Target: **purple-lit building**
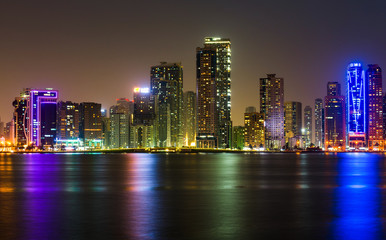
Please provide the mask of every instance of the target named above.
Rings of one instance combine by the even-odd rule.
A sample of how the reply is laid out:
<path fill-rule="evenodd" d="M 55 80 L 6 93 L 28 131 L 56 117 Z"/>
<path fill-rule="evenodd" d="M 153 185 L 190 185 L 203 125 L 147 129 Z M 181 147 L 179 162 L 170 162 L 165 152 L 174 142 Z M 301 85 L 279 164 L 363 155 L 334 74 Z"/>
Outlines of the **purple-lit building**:
<path fill-rule="evenodd" d="M 16 144 L 20 146 L 25 145 L 44 147 L 53 147 L 56 134 L 56 118 L 58 91 L 50 89 L 33 89 L 27 88 L 22 92 L 20 97 L 17 97 L 13 104 L 15 108 L 14 115 Z"/>

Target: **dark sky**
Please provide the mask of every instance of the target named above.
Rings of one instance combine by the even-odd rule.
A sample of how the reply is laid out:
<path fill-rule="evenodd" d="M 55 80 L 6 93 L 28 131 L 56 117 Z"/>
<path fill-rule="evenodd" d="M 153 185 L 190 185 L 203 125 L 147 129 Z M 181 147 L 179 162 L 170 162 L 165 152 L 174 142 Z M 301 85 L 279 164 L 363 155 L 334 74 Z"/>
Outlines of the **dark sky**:
<path fill-rule="evenodd" d="M 359 61 L 365 64 L 376 63 L 386 70 L 386 0 L 370 1 L 341 0 L 329 1 L 312 0 L 290 1 L 286 0 L 242 1 L 199 1 L 195 0 L 163 1 L 51 1 L 27 1 L 1 0 L 0 5 L 0 79 L 1 83 L 0 102 L 0 114 L 2 121 L 9 121 L 12 113 L 12 101 L 24 87 L 46 88 L 58 88 L 61 100 L 102 102 L 104 108 L 110 107 L 118 97 L 132 98 L 132 89 L 137 86 L 148 86 L 150 67 L 162 61 L 181 62 L 184 67 L 184 90 L 195 90 L 195 47 L 203 45 L 204 37 L 211 36 L 230 38 L 232 42 L 232 118 L 235 125 L 242 125 L 245 106 L 259 106 L 258 79 L 268 73 L 275 73 L 285 79 L 285 101 L 301 101 L 304 105 L 313 105 L 315 98 L 324 96 L 327 81 L 338 81 L 344 83 L 346 66 L 352 61 Z"/>

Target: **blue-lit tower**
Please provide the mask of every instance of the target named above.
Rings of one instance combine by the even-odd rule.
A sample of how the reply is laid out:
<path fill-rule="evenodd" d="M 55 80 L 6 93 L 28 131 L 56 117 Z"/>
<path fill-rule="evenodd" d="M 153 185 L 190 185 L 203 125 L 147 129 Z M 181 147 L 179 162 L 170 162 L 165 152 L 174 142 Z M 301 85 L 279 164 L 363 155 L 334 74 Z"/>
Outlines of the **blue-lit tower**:
<path fill-rule="evenodd" d="M 362 148 L 366 146 L 366 116 L 367 112 L 366 108 L 367 94 L 365 80 L 365 74 L 361 63 L 350 63 L 347 69 L 347 90 L 346 94 L 347 106 L 346 122 L 347 130 L 347 142 L 350 149 L 357 149 Z"/>

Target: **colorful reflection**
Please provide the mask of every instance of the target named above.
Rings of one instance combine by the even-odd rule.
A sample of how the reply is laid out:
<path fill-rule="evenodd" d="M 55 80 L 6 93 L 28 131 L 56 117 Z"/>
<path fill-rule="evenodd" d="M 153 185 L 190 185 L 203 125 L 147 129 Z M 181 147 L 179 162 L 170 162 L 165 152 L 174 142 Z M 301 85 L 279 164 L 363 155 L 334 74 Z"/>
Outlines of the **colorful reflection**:
<path fill-rule="evenodd" d="M 0 235 L 3 240 L 11 239 L 15 239 L 17 235 L 17 229 L 15 226 L 17 221 L 16 218 L 16 207 L 15 198 L 14 175 L 12 158 L 7 154 L 0 154 L 0 229 L 6 229 L 6 232 L 0 230 L 1 231 Z"/>
<path fill-rule="evenodd" d="M 126 186 L 127 193 L 127 201 L 126 205 L 127 217 L 127 227 L 126 231 L 129 238 L 138 239 L 151 239 L 155 238 L 157 229 L 156 228 L 156 224 L 162 222 L 159 212 L 161 211 L 159 192 L 155 189 L 164 184 L 159 181 L 157 173 L 159 172 L 157 154 L 126 154 L 127 168 L 127 188 Z"/>
<path fill-rule="evenodd" d="M 23 204 L 23 212 L 24 216 L 23 229 L 24 234 L 23 239 L 59 239 L 62 231 L 60 222 L 62 217 L 61 213 L 63 210 L 61 204 L 61 196 L 59 193 L 63 188 L 60 180 L 61 170 L 60 160 L 53 154 L 26 154 L 24 157 L 24 169 L 23 173 L 24 183 L 22 187 L 25 197 L 25 201 Z"/>
<path fill-rule="evenodd" d="M 382 239 L 382 224 L 380 216 L 381 206 L 381 191 L 379 187 L 379 173 L 380 155 L 364 153 L 341 153 L 338 165 L 338 175 L 337 180 L 339 187 L 335 190 L 334 199 L 336 219 L 333 223 L 334 233 L 334 238 L 347 240 L 352 239 L 364 239 L 368 240 L 375 239 Z"/>

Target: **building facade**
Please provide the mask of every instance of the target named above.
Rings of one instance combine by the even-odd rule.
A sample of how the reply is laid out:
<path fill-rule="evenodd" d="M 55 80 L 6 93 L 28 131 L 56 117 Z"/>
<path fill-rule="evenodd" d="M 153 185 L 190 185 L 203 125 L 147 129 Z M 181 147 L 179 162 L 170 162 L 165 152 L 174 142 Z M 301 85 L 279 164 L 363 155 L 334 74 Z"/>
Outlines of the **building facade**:
<path fill-rule="evenodd" d="M 324 110 L 325 114 L 325 149 L 332 151 L 346 151 L 346 119 L 345 115 L 346 111 L 345 101 L 345 97 L 341 95 L 340 88 L 340 84 L 336 82 L 329 82 L 327 88 L 328 89 L 327 94 L 325 98 Z"/>
<path fill-rule="evenodd" d="M 231 116 L 231 43 L 229 39 L 217 38 L 205 38 L 204 48 L 196 48 L 197 84 L 197 146 L 200 148 L 229 148 L 231 144 L 232 127 Z"/>
<path fill-rule="evenodd" d="M 266 125 L 265 147 L 269 149 L 279 150 L 283 147 L 285 143 L 284 134 L 284 78 L 277 78 L 275 74 L 267 74 L 267 78 L 260 78 L 260 103 L 264 103 L 265 107 L 264 109 L 261 109 L 261 113 L 264 113 L 265 117 Z"/>
<path fill-rule="evenodd" d="M 98 149 L 103 147 L 102 128 L 101 104 L 92 102 L 81 102 L 80 105 L 80 137 L 84 143 L 85 148 L 98 148 Z"/>
<path fill-rule="evenodd" d="M 195 147 L 196 145 L 196 93 L 192 91 L 188 91 L 184 93 L 183 109 L 183 113 L 184 139 L 184 146 Z"/>
<path fill-rule="evenodd" d="M 151 95 L 149 88 L 134 88 L 134 102 L 133 121 L 131 129 L 130 138 L 130 147 L 135 148 L 141 148 L 156 147 L 156 140 L 154 126 L 156 109 L 155 108 L 155 103 L 157 96 Z"/>
<path fill-rule="evenodd" d="M 242 150 L 244 149 L 245 140 L 244 135 L 244 127 L 242 126 L 233 126 L 232 141 L 232 147 L 233 149 Z"/>
<path fill-rule="evenodd" d="M 133 107 L 134 103 L 125 98 L 117 99 L 117 104 L 110 107 L 110 135 L 109 144 L 110 148 L 129 148 L 130 142 L 130 120 L 133 113 Z"/>
<path fill-rule="evenodd" d="M 357 149 L 361 148 L 366 147 L 366 143 L 367 123 L 366 121 L 367 117 L 367 89 L 365 81 L 365 76 L 364 72 L 360 63 L 350 63 L 347 69 L 347 80 L 346 84 L 347 88 L 346 97 L 346 109 L 347 137 L 348 145 L 350 149 Z"/>
<path fill-rule="evenodd" d="M 301 147 L 302 133 L 301 131 L 302 127 L 302 104 L 299 102 L 295 102 L 291 101 L 289 102 L 285 102 L 285 136 L 286 148 L 291 149 L 298 148 L 296 147 Z"/>
<path fill-rule="evenodd" d="M 46 149 L 54 146 L 56 136 L 57 118 L 57 104 L 58 92 L 51 89 L 33 89 L 27 88 L 22 92 L 20 97 L 17 97 L 13 103 L 15 108 L 14 113 L 15 133 L 16 145 L 21 146 L 27 145 Z"/>
<path fill-rule="evenodd" d="M 150 75 L 151 85 L 151 93 L 157 97 L 157 101 L 155 103 L 157 106 L 156 119 L 158 128 L 157 129 L 157 145 L 160 147 L 181 147 L 183 144 L 183 124 L 182 120 L 183 116 L 182 106 L 183 102 L 183 71 L 181 63 L 171 63 L 161 62 L 161 64 L 156 66 L 152 66 Z"/>
<path fill-rule="evenodd" d="M 305 148 L 310 147 L 312 142 L 312 109 L 310 106 L 306 106 L 304 109 L 304 132 Z"/>
<path fill-rule="evenodd" d="M 323 100 L 320 98 L 316 98 L 318 99 L 315 99 L 315 121 L 314 142 L 315 146 L 322 148 L 324 148 L 324 113 Z"/>
<path fill-rule="evenodd" d="M 383 118 L 383 101 L 382 78 L 382 70 L 378 65 L 374 64 L 369 64 L 366 73 L 366 86 L 368 86 L 368 97 L 367 101 L 368 111 L 367 119 L 368 129 L 367 135 L 368 143 L 368 148 L 371 150 L 379 150 L 384 149 L 384 138 L 383 133 L 384 129 Z"/>
<path fill-rule="evenodd" d="M 256 112 L 256 108 L 252 109 L 249 106 L 244 114 L 244 144 L 246 148 L 255 149 L 264 149 L 265 147 L 265 124 L 264 115 L 265 114 Z"/>

